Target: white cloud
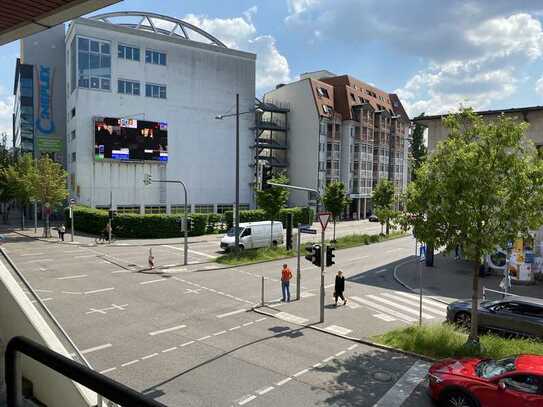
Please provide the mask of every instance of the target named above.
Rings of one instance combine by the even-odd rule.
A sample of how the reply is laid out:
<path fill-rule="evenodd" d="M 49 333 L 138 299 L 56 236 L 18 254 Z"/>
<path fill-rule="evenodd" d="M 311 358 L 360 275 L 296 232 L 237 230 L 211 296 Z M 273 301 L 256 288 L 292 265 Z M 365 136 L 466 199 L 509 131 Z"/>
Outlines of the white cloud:
<path fill-rule="evenodd" d="M 269 35 L 258 35 L 253 19 L 258 10 L 255 5 L 243 13 L 243 16 L 230 18 L 211 18 L 207 16 L 198 16 L 191 14 L 187 15 L 182 19 L 211 34 L 231 48 L 252 52 L 257 54 L 256 68 L 256 85 L 257 91 L 264 91 L 269 89 L 281 82 L 285 82 L 290 80 L 290 70 L 288 62 L 284 55 L 281 54 L 278 48 L 274 37 Z"/>
<path fill-rule="evenodd" d="M 0 135 L 4 133 L 8 134 L 8 143 L 11 143 L 12 129 L 13 98 L 13 95 L 8 92 L 4 87 L 0 85 Z"/>

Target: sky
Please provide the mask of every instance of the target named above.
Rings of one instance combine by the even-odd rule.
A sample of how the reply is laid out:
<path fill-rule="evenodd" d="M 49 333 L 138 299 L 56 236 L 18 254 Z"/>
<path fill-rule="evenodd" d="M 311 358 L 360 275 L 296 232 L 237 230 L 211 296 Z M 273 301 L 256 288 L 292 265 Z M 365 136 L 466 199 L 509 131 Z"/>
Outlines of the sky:
<path fill-rule="evenodd" d="M 477 110 L 543 105 L 543 2 L 539 0 L 453 0 L 439 1 L 417 0 L 234 0 L 220 2 L 215 0 L 127 0 L 99 12 L 127 10 L 148 11 L 179 18 L 196 25 L 215 36 L 228 46 L 257 54 L 256 90 L 258 96 L 280 83 L 297 80 L 301 73 L 323 69 L 339 74 L 349 74 L 388 92 L 398 93 L 409 115 L 445 113 L 463 106 L 470 106 Z M 16 42 L 0 47 L 0 132 L 11 134 L 14 68 L 20 45 Z"/>

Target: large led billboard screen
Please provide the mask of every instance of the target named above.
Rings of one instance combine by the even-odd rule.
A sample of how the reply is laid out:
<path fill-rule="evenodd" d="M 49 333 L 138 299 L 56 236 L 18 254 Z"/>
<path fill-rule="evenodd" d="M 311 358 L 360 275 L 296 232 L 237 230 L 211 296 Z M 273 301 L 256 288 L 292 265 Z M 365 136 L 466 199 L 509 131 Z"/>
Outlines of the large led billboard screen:
<path fill-rule="evenodd" d="M 146 121 L 132 119 L 106 118 L 98 117 L 94 119 L 95 145 L 95 159 L 98 160 L 110 159 L 115 160 L 131 160 L 168 161 L 167 142 L 167 123 Z"/>

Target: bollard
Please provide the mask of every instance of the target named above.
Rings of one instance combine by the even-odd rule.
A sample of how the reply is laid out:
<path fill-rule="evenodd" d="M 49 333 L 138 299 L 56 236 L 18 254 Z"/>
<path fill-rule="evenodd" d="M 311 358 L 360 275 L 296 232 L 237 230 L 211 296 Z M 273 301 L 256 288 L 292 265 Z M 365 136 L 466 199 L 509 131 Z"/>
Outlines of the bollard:
<path fill-rule="evenodd" d="M 264 293 L 264 276 L 262 276 L 261 279 L 261 305 L 263 308 L 265 304 Z"/>

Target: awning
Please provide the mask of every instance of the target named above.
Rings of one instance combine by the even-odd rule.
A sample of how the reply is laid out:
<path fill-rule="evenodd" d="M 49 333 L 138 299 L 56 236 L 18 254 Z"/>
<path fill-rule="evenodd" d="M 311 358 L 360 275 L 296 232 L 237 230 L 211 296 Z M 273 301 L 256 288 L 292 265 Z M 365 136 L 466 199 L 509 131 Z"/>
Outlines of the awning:
<path fill-rule="evenodd" d="M 1 0 L 0 25 L 0 45 L 8 43 L 49 28 L 64 22 L 116 3 L 121 0 Z"/>

